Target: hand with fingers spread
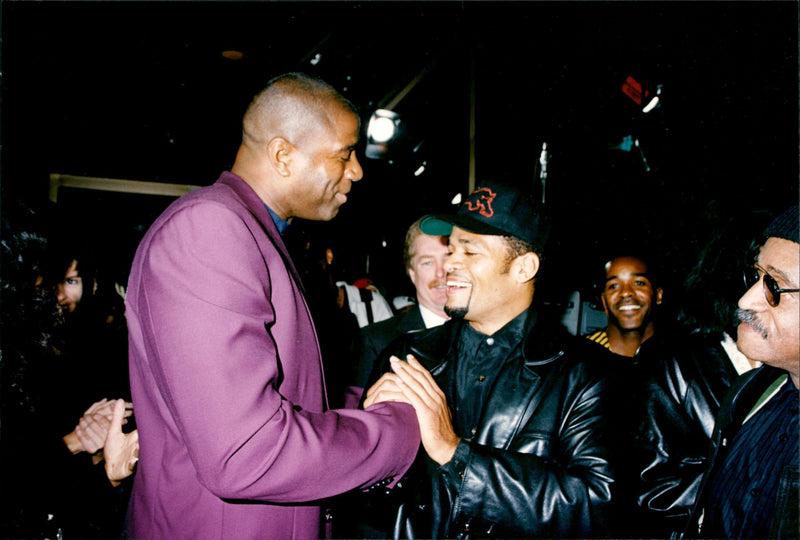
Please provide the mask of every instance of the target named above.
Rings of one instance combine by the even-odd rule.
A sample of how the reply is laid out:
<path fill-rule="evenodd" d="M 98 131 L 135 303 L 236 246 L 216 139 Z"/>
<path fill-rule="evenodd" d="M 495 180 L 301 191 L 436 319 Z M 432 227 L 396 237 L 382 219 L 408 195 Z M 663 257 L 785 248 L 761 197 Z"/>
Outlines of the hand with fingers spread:
<path fill-rule="evenodd" d="M 420 427 L 420 433 L 423 446 L 431 459 L 442 465 L 450 461 L 454 454 L 460 439 L 455 433 L 452 424 L 452 416 L 444 394 L 428 370 L 423 367 L 412 355 L 408 355 L 405 362 L 394 356 L 390 359 L 394 373 L 384 374 L 368 392 L 365 407 L 383 401 L 398 401 L 408 403 L 415 409 Z"/>
<path fill-rule="evenodd" d="M 138 441 L 138 429 L 127 434 L 121 431 L 125 416 L 130 412 L 126 407 L 127 403 L 122 400 L 117 400 L 113 403 L 113 415 L 104 445 L 105 463 L 106 473 L 112 485 L 117 486 L 125 478 L 131 475 L 138 461 L 139 446 Z"/>

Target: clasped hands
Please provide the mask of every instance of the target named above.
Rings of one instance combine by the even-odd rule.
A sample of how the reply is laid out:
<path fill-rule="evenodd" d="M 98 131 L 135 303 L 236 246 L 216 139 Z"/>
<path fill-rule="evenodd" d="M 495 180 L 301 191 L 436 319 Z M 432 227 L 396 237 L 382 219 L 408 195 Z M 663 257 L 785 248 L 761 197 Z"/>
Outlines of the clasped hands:
<path fill-rule="evenodd" d="M 413 407 L 418 419 L 422 444 L 429 457 L 442 466 L 451 460 L 456 450 L 459 440 L 453 429 L 451 412 L 447 404 L 445 395 L 439 387 L 428 370 L 423 367 L 412 355 L 407 355 L 407 361 L 403 361 L 393 355 L 390 359 L 391 367 L 393 372 L 385 373 L 367 392 L 364 404 L 365 409 L 374 404 L 390 401 L 407 403 Z"/>
<path fill-rule="evenodd" d="M 133 413 L 132 404 L 121 399 L 111 400 L 105 398 L 93 404 L 84 414 L 73 431 L 62 438 L 73 455 L 84 451 L 91 454 L 95 465 L 105 458 L 105 467 L 107 475 L 112 485 L 119 485 L 120 481 L 131 474 L 138 460 L 138 430 L 124 434 L 122 427 Z"/>
<path fill-rule="evenodd" d="M 84 451 L 90 454 L 95 454 L 103 449 L 112 420 L 114 406 L 117 401 L 122 401 L 123 405 L 123 424 L 133 413 L 131 404 L 120 400 L 109 400 L 105 398 L 90 406 L 84 413 L 73 431 L 62 438 L 72 454 L 76 454 Z"/>

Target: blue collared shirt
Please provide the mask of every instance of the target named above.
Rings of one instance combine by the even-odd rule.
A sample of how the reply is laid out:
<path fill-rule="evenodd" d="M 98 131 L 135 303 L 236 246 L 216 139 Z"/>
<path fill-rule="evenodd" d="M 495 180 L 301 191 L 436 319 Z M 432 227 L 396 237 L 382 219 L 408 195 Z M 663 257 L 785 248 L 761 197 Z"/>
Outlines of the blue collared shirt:
<path fill-rule="evenodd" d="M 270 214 L 271 217 L 276 227 L 281 235 L 282 237 L 286 230 L 291 224 L 291 223 L 283 219 L 279 216 L 270 208 L 265 204 L 265 206 Z"/>

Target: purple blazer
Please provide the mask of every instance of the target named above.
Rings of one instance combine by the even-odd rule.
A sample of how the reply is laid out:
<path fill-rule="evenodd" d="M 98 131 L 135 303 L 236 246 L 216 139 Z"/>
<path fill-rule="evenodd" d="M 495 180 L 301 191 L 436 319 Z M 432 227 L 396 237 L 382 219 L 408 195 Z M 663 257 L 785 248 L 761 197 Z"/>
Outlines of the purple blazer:
<path fill-rule="evenodd" d="M 127 295 L 131 387 L 136 420 L 140 436 L 140 457 L 127 519 L 131 538 L 201 538 L 262 539 L 317 538 L 321 536 L 319 499 L 357 488 L 364 488 L 391 477 L 399 478 L 412 463 L 420 442 L 415 412 L 405 404 L 386 403 L 371 407 L 369 411 L 327 410 L 320 350 L 298 275 L 265 205 L 242 179 L 226 171 L 215 184 L 181 197 L 158 218 L 142 240 L 133 263 Z"/>

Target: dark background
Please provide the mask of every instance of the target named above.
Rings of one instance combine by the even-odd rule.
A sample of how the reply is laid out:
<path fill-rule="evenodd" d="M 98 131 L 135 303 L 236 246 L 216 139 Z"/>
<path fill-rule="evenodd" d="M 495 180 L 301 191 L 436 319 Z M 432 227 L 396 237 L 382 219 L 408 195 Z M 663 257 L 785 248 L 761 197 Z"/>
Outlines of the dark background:
<path fill-rule="evenodd" d="M 250 99 L 272 76 L 297 69 L 320 75 L 343 91 L 360 109 L 364 125 L 374 109 L 386 103 L 422 72 L 425 76 L 396 107 L 409 131 L 390 162 L 361 159 L 366 173 L 333 223 L 299 223 L 295 226 L 319 244 L 333 243 L 339 261 L 360 277 L 368 273 L 393 294 L 408 293 L 400 256 L 405 228 L 423 213 L 447 210 L 450 198 L 467 189 L 470 153 L 470 99 L 474 88 L 476 180 L 502 180 L 540 191 L 538 160 L 543 141 L 550 150 L 545 201 L 555 223 L 541 290 L 556 303 L 562 292 L 587 288 L 607 247 L 623 240 L 639 241 L 658 254 L 675 299 L 682 306 L 707 303 L 710 294 L 739 295 L 734 284 L 747 242 L 777 212 L 798 201 L 798 2 L 307 2 L 2 2 L 1 210 L 10 216 L 17 202 L 46 207 L 49 173 L 206 185 L 231 165 L 240 139 L 240 119 Z M 63 228 L 92 235 L 125 273 L 137 241 L 170 198 L 61 189 L 57 211 Z M 662 86 L 662 107 L 646 115 L 620 90 L 627 76 Z M 641 152 L 613 149 L 628 135 L 639 140 Z M 226 49 L 244 53 L 240 61 L 221 56 Z M 427 168 L 419 178 L 412 174 L 424 160 Z"/>

